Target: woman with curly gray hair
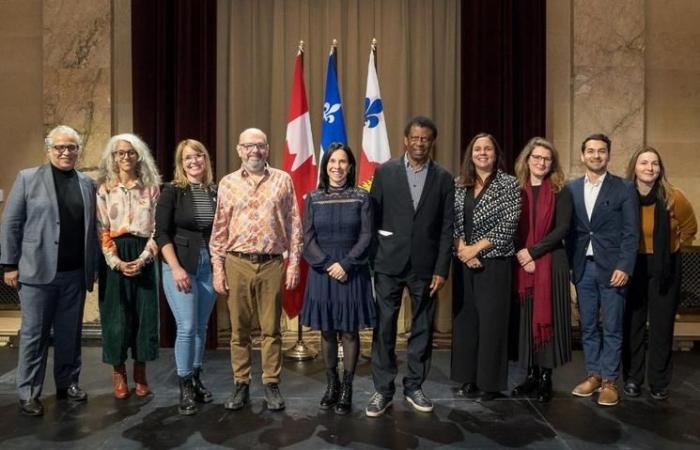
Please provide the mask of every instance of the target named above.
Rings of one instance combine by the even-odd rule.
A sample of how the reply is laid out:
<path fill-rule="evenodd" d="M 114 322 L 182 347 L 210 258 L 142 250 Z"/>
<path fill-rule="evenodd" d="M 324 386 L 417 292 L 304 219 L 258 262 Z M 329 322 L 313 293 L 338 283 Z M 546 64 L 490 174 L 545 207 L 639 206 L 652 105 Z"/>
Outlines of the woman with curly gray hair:
<path fill-rule="evenodd" d="M 160 177 L 147 145 L 134 134 L 122 134 L 111 137 L 100 160 L 97 197 L 97 224 L 100 241 L 106 264 L 101 271 L 99 287 L 99 301 L 102 330 L 103 361 L 113 366 L 113 382 L 114 396 L 121 400 L 129 395 L 125 363 L 129 347 L 134 361 L 133 377 L 136 384 L 135 395 L 143 397 L 150 393 L 146 379 L 145 362 L 157 359 L 159 346 L 158 277 L 156 267 L 153 260 L 159 250 L 153 238 L 155 223 L 155 209 L 159 194 Z"/>

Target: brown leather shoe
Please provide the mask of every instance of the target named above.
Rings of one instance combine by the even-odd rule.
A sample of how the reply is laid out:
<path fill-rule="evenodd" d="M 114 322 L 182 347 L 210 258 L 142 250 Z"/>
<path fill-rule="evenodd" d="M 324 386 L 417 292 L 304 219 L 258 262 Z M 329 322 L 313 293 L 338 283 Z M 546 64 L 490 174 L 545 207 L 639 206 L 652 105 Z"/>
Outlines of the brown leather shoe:
<path fill-rule="evenodd" d="M 598 391 L 601 385 L 601 376 L 594 374 L 588 376 L 584 381 L 579 384 L 573 389 L 572 394 L 579 397 L 590 397 L 593 393 Z"/>
<path fill-rule="evenodd" d="M 151 393 L 148 385 L 146 377 L 146 366 L 145 362 L 134 361 L 133 372 L 134 378 L 135 384 L 136 382 L 135 394 L 140 397 L 144 397 Z"/>
<path fill-rule="evenodd" d="M 616 385 L 614 380 L 603 380 L 600 390 L 597 403 L 602 406 L 616 406 L 619 402 L 619 396 Z"/>
<path fill-rule="evenodd" d="M 121 364 L 123 365 L 113 367 L 113 390 L 115 398 L 119 399 L 123 399 L 129 396 L 129 389 L 127 383 L 127 378 L 125 365 Z"/>

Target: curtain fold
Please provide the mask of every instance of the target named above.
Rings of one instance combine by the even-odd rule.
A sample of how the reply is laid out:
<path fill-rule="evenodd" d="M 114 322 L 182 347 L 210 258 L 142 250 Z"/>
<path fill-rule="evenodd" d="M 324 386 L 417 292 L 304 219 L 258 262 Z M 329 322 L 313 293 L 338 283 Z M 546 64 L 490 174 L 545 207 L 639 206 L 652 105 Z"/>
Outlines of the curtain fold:
<path fill-rule="evenodd" d="M 216 159 L 216 84 L 217 0 L 132 0 L 133 132 L 141 136 L 151 149 L 164 180 L 172 180 L 175 146 L 181 139 L 192 138 L 202 141 L 210 153 L 214 167 Z M 168 347 L 174 345 L 175 331 L 174 318 L 162 293 L 160 299 L 161 329 L 161 345 Z M 216 348 L 216 310 L 210 320 L 207 347 Z"/>
<path fill-rule="evenodd" d="M 522 147 L 533 136 L 544 136 L 546 115 L 546 88 L 545 84 L 546 64 L 546 0 L 502 0 L 494 1 L 481 0 L 464 2 L 461 13 L 461 84 L 462 88 L 461 107 L 461 146 L 462 151 L 475 134 L 484 130 L 494 135 L 505 152 L 509 170 Z"/>

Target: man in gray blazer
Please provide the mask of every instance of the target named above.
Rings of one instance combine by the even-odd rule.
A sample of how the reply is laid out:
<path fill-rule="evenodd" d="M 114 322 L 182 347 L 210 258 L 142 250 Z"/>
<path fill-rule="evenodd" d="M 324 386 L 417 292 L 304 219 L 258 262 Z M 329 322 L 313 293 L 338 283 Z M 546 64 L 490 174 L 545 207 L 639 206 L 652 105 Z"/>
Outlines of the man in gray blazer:
<path fill-rule="evenodd" d="M 87 401 L 87 395 L 78 385 L 81 363 L 81 336 L 83 311 L 86 291 L 92 289 L 97 266 L 98 247 L 95 224 L 95 185 L 92 179 L 74 169 L 81 147 L 81 138 L 75 130 L 66 126 L 59 126 L 50 131 L 45 141 L 48 164 L 20 171 L 8 197 L 0 228 L 0 262 L 4 267 L 4 282 L 10 286 L 19 289 L 22 317 L 17 375 L 17 384 L 21 413 L 33 416 L 43 415 L 43 407 L 39 399 L 42 390 L 48 353 L 50 333 L 53 327 L 54 357 L 54 377 L 58 400 Z"/>

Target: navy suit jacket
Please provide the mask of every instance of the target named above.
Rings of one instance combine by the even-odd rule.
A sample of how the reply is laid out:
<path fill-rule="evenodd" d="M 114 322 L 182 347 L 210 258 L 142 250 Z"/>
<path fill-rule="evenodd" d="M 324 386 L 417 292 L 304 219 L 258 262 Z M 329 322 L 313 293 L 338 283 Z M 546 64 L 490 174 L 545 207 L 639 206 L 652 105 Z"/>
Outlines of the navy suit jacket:
<path fill-rule="evenodd" d="M 380 166 L 375 172 L 370 194 L 374 205 L 375 233 L 375 246 L 370 252 L 370 257 L 377 272 L 395 276 L 400 274 L 410 262 L 411 270 L 421 278 L 430 279 L 434 274 L 447 278 L 452 255 L 454 186 L 454 181 L 449 172 L 434 161 L 430 164 L 418 206 L 414 209 L 406 172 L 404 156 L 388 161 Z"/>
<path fill-rule="evenodd" d="M 60 220 L 56 192 L 50 163 L 20 171 L 8 197 L 4 211 L 0 233 L 0 264 L 18 265 L 20 283 L 31 284 L 48 284 L 55 278 L 58 259 L 58 244 L 60 233 Z M 84 256 L 85 284 L 88 290 L 92 289 L 100 253 L 96 234 L 95 219 L 96 190 L 94 180 L 78 171 L 77 173 L 83 202 L 84 216 Z"/>
<path fill-rule="evenodd" d="M 574 283 L 579 282 L 583 274 L 588 243 L 592 242 L 595 265 L 597 265 L 600 283 L 608 285 L 614 270 L 620 270 L 631 276 L 635 265 L 639 244 L 639 210 L 637 193 L 632 183 L 608 172 L 604 179 L 590 219 L 587 214 L 584 199 L 584 177 L 573 180 L 567 186 L 571 193 L 574 210 L 567 243 L 568 252 Z"/>

